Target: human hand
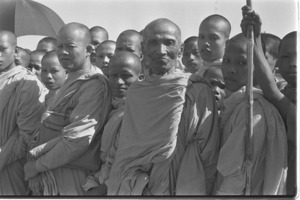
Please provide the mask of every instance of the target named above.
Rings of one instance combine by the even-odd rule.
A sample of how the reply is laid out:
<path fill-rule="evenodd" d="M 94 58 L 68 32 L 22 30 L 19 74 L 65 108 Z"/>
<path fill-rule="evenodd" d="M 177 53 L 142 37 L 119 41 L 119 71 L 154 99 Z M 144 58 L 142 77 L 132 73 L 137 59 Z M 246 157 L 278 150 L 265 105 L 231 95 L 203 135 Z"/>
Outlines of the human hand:
<path fill-rule="evenodd" d="M 36 176 L 30 179 L 29 179 L 28 183 L 29 181 L 29 187 L 33 194 L 34 195 L 43 195 L 43 186 L 41 184 L 41 176 L 39 175 Z"/>
<path fill-rule="evenodd" d="M 36 176 L 39 173 L 36 168 L 36 161 L 29 161 L 25 164 L 24 168 L 25 176 L 25 180 L 27 181 L 32 178 Z"/>
<path fill-rule="evenodd" d="M 247 37 L 247 33 L 248 27 L 253 26 L 254 33 L 254 37 L 257 38 L 260 36 L 261 31 L 261 27 L 262 23 L 259 15 L 248 6 L 244 6 L 243 8 L 242 6 L 242 12 L 243 18 L 240 25 L 243 33 L 245 37 Z"/>

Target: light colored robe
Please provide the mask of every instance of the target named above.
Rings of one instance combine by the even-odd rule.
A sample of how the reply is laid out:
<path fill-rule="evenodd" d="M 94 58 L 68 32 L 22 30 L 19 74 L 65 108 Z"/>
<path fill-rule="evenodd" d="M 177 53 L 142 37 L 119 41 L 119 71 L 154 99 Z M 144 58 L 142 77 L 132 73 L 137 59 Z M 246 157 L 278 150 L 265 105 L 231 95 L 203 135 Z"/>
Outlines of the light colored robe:
<path fill-rule="evenodd" d="M 26 161 L 26 152 L 30 138 L 40 121 L 41 116 L 44 110 L 44 105 L 43 105 L 46 92 L 40 81 L 31 73 L 26 69 L 21 66 L 17 66 L 7 71 L 0 74 L 0 195 L 26 195 L 28 191 L 27 184 L 24 179 L 24 165 Z"/>
<path fill-rule="evenodd" d="M 44 195 L 84 195 L 85 193 L 81 186 L 84 180 L 91 171 L 87 169 L 74 168 L 67 165 L 69 163 L 85 153 L 92 141 L 98 134 L 102 134 L 100 131 L 106 122 L 110 111 L 111 93 L 108 87 L 108 80 L 104 76 L 93 70 L 83 70 L 72 73 L 69 73 L 67 79 L 64 84 L 60 89 L 49 110 L 54 112 L 63 114 L 69 119 L 70 123 L 62 129 L 61 135 L 51 140 L 47 144 L 52 147 L 48 150 L 43 149 L 43 145 L 36 147 L 29 152 L 31 157 L 36 157 L 36 169 L 43 175 Z M 69 95 L 73 90 L 78 90 L 70 97 Z M 41 131 L 39 134 L 43 134 Z"/>
<path fill-rule="evenodd" d="M 252 160 L 251 195 L 284 195 L 285 191 L 287 164 L 287 137 L 284 123 L 278 111 L 273 105 L 263 98 L 262 93 L 259 89 L 253 89 L 253 134 L 252 138 L 253 144 Z M 221 112 L 221 118 L 220 125 L 223 131 L 222 136 L 221 146 L 217 168 L 218 174 L 216 185 L 216 195 L 245 195 L 244 191 L 246 186 L 245 151 L 246 121 L 246 102 L 244 98 L 245 94 L 245 86 L 238 91 L 230 95 L 224 102 L 224 106 Z"/>

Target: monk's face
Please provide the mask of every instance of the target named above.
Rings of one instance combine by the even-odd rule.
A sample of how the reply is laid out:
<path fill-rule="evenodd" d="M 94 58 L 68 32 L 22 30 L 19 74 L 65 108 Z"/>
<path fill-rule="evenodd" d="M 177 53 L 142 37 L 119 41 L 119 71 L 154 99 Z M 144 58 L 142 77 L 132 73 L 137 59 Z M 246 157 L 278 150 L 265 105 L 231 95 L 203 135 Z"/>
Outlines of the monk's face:
<path fill-rule="evenodd" d="M 99 45 L 96 50 L 96 66 L 100 68 L 106 77 L 109 77 L 109 70 L 108 68 L 109 62 L 111 58 L 114 54 L 116 46 L 115 43 L 103 43 Z"/>
<path fill-rule="evenodd" d="M 90 52 L 87 51 L 87 47 L 88 45 L 83 31 L 79 29 L 66 28 L 64 27 L 59 33 L 58 37 L 57 52 L 58 58 L 62 66 L 70 72 L 74 72 L 80 70 L 85 62 L 86 62 L 86 59 L 89 59 Z"/>
<path fill-rule="evenodd" d="M 192 73 L 194 73 L 197 71 L 198 71 L 202 64 L 202 60 L 198 49 L 197 40 L 192 40 L 185 44 L 184 47 L 182 59 L 182 62 L 185 66 L 185 71 Z"/>
<path fill-rule="evenodd" d="M 1 31 L 0 33 L 0 72 L 4 70 L 8 67 L 12 65 L 14 63 L 15 53 L 15 45 L 12 39 L 9 34 L 1 34 Z"/>
<path fill-rule="evenodd" d="M 281 42 L 281 43 L 279 51 L 279 56 L 276 64 L 278 67 L 281 75 L 291 86 L 296 87 L 297 79 L 297 44 L 296 37 L 290 36 L 291 37 L 284 38 Z"/>
<path fill-rule="evenodd" d="M 42 66 L 41 62 L 43 57 L 43 54 L 33 52 L 30 56 L 30 65 L 29 65 L 32 72 L 37 76 L 40 81 L 41 79 L 41 70 Z"/>
<path fill-rule="evenodd" d="M 125 60 L 124 57 L 119 59 L 115 60 L 109 64 L 109 82 L 112 89 L 113 96 L 119 98 L 124 98 L 128 89 L 131 84 L 139 79 L 139 71 L 138 73 L 141 64 L 135 61 L 129 57 Z"/>
<path fill-rule="evenodd" d="M 232 92 L 236 92 L 238 90 L 242 87 L 246 85 L 247 81 L 247 45 L 245 41 L 229 41 L 225 49 L 225 51 L 222 63 L 222 71 L 225 83 L 225 88 Z"/>
<path fill-rule="evenodd" d="M 151 70 L 155 74 L 162 75 L 171 70 L 171 69 L 176 67 L 178 58 L 181 52 L 180 44 L 181 46 L 180 33 L 176 27 L 169 23 L 161 23 L 157 22 L 145 29 L 146 35 L 143 48 L 143 53 Z"/>

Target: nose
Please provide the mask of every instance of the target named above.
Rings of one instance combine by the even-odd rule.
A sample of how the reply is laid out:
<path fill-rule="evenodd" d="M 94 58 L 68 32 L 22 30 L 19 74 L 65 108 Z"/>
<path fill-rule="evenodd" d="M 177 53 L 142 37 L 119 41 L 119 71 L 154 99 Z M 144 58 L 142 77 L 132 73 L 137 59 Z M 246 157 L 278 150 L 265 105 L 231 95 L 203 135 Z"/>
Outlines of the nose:
<path fill-rule="evenodd" d="M 190 61 L 191 61 L 195 60 L 195 56 L 193 54 L 189 54 L 188 59 Z"/>
<path fill-rule="evenodd" d="M 124 84 L 124 82 L 122 78 L 118 77 L 116 81 L 118 85 L 120 85 Z"/>
<path fill-rule="evenodd" d="M 220 94 L 220 90 L 217 86 L 213 86 L 213 90 L 216 95 L 219 95 Z"/>
<path fill-rule="evenodd" d="M 226 72 L 228 75 L 235 75 L 236 73 L 236 69 L 235 71 L 234 67 L 227 66 L 226 69 L 227 67 Z"/>
<path fill-rule="evenodd" d="M 167 49 L 165 45 L 163 44 L 159 44 L 157 51 L 157 53 L 162 54 L 166 54 Z"/>
<path fill-rule="evenodd" d="M 105 63 L 109 63 L 109 58 L 106 56 L 105 55 L 103 62 Z"/>
<path fill-rule="evenodd" d="M 52 77 L 51 73 L 47 73 L 46 76 L 47 79 L 52 79 Z"/>

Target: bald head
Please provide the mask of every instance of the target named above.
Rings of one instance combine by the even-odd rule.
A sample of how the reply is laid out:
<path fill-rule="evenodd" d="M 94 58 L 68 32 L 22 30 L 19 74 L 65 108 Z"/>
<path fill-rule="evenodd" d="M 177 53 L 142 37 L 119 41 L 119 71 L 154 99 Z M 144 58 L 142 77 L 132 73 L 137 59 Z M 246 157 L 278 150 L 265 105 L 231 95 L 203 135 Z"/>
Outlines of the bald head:
<path fill-rule="evenodd" d="M 90 29 L 91 39 L 91 43 L 93 46 L 97 46 L 98 45 L 104 41 L 109 39 L 109 37 L 108 33 L 106 29 L 100 26 L 95 26 L 91 28 Z"/>
<path fill-rule="evenodd" d="M 149 23 L 145 28 L 143 32 L 144 34 L 144 40 L 146 40 L 149 36 L 150 34 L 159 33 L 165 33 L 170 32 L 174 34 L 180 44 L 181 44 L 181 31 L 180 29 L 175 23 L 168 19 L 164 18 L 159 18 Z"/>
<path fill-rule="evenodd" d="M 9 31 L 0 31 L 0 38 L 3 42 L 3 40 L 7 41 L 10 45 L 15 46 L 17 45 L 17 40 L 15 34 Z"/>
<path fill-rule="evenodd" d="M 142 35 L 138 32 L 134 30 L 124 30 L 118 37 L 116 43 L 116 51 L 128 51 L 133 53 L 140 57 L 141 57 L 142 51 L 142 43 L 143 39 Z"/>
<path fill-rule="evenodd" d="M 132 53 L 127 51 L 119 51 L 121 52 L 116 52 L 112 58 L 111 59 L 109 63 L 109 67 L 110 69 L 116 67 L 122 67 L 122 66 L 126 67 L 126 66 L 131 68 L 136 74 L 140 74 L 141 72 L 141 62 L 139 57 Z"/>
<path fill-rule="evenodd" d="M 230 37 L 231 27 L 231 25 L 229 21 L 224 17 L 220 15 L 216 14 L 206 17 L 201 23 L 199 29 L 203 28 L 204 29 L 208 26 L 216 26 L 223 32 L 227 39 Z"/>
<path fill-rule="evenodd" d="M 48 52 L 43 56 L 42 60 L 42 64 L 47 60 L 51 59 L 52 60 L 57 60 L 58 62 L 58 58 L 57 53 L 55 50 L 51 50 L 53 51 Z"/>
<path fill-rule="evenodd" d="M 36 49 L 38 50 L 42 50 L 46 52 L 53 51 L 51 50 L 56 50 L 57 43 L 57 39 L 52 37 L 45 37 L 43 38 L 39 41 Z"/>
<path fill-rule="evenodd" d="M 85 43 L 86 44 L 90 44 L 91 40 L 91 36 L 88 27 L 82 24 L 74 22 L 73 22 L 63 26 L 60 30 L 58 34 L 58 40 L 62 40 L 62 38 L 64 38 L 66 39 L 70 37 L 75 38 Z"/>

